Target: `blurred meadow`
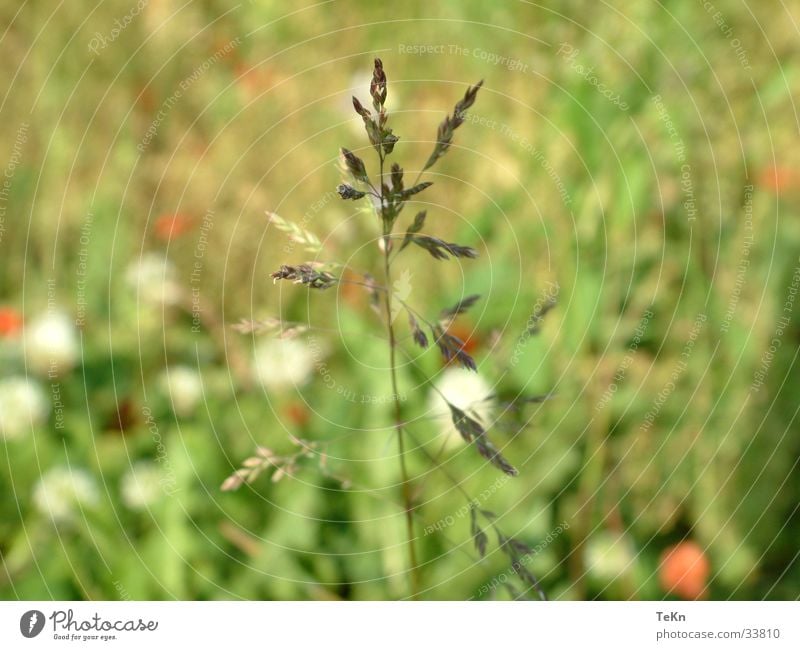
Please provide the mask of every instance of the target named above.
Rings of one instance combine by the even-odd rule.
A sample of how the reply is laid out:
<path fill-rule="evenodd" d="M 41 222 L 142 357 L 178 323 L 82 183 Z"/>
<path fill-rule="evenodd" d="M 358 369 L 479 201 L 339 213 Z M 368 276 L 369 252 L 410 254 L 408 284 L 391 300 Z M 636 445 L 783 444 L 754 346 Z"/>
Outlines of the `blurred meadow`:
<path fill-rule="evenodd" d="M 474 551 L 463 489 L 496 515 L 503 529 L 536 550 L 529 565 L 550 599 L 795 599 L 800 585 L 798 438 L 800 235 L 800 153 L 795 97 L 800 89 L 799 4 L 732 1 L 593 2 L 314 2 L 161 0 L 64 3 L 37 1 L 1 5 L 0 248 L 0 557 L 0 596 L 6 599 L 400 599 L 410 594 L 404 519 L 383 324 L 362 287 L 348 283 L 318 292 L 269 278 L 281 265 L 321 258 L 380 273 L 376 216 L 337 196 L 340 146 L 354 150 L 374 170 L 375 158 L 349 97 L 367 102 L 373 57 L 381 57 L 387 74 L 389 122 L 400 139 L 393 156 L 415 176 L 435 143 L 437 126 L 470 84 L 485 83 L 447 155 L 425 177 L 435 184 L 416 200 L 434 235 L 478 249 L 479 259 L 442 263 L 412 246 L 394 267 L 407 298 L 431 316 L 468 294 L 481 294 L 480 302 L 451 326 L 478 363 L 478 376 L 446 365 L 433 349 L 400 366 L 401 406 L 418 442 L 437 454 L 459 489 L 411 443 L 406 451 L 415 499 L 415 531 L 422 599 L 507 599 L 508 561 L 493 543 L 483 560 Z M 554 393 L 491 434 L 521 475 L 508 479 L 457 439 L 422 372 L 454 400 Z M 231 492 L 220 487 L 260 446 L 279 463 Z M 237 322 L 274 318 L 304 326 L 294 339 L 237 330 Z M 323 249 L 314 255 L 268 221 L 268 210 L 316 235 Z M 558 304 L 527 334 L 538 310 L 551 299 Z M 401 317 L 402 347 L 413 350 Z"/>

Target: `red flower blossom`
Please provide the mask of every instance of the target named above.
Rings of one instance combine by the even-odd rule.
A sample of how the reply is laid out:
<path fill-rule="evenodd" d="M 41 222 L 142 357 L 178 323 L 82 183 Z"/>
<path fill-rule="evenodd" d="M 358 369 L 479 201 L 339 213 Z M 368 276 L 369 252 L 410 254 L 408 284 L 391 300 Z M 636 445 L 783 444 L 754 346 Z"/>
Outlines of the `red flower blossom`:
<path fill-rule="evenodd" d="M 21 314 L 15 309 L 7 307 L 0 307 L 0 337 L 9 338 L 18 334 L 22 330 L 23 320 Z"/>
<path fill-rule="evenodd" d="M 779 194 L 796 188 L 798 179 L 800 176 L 797 171 L 789 167 L 783 166 L 770 166 L 763 169 L 759 174 L 757 180 L 758 185 Z"/>
<path fill-rule="evenodd" d="M 195 221 L 192 216 L 182 213 L 176 213 L 174 214 L 164 214 L 157 218 L 155 222 L 154 229 L 156 236 L 163 241 L 170 241 L 190 231 L 195 226 Z"/>
<path fill-rule="evenodd" d="M 472 326 L 469 326 L 462 323 L 455 323 L 450 325 L 447 330 L 447 333 L 458 338 L 464 342 L 463 351 L 468 354 L 472 355 L 479 346 L 480 342 L 479 335 Z"/>
<path fill-rule="evenodd" d="M 250 67 L 247 63 L 239 61 L 234 64 L 233 70 L 237 77 L 237 85 L 242 91 L 248 101 L 258 96 L 276 85 L 278 80 L 273 71 L 262 64 Z"/>
<path fill-rule="evenodd" d="M 665 550 L 661 557 L 659 572 L 661 586 L 667 593 L 671 593 L 685 599 L 697 599 L 704 594 L 711 569 L 709 561 L 702 548 L 695 541 L 684 541 Z"/>
<path fill-rule="evenodd" d="M 296 426 L 301 427 L 305 426 L 310 421 L 310 415 L 308 407 L 302 403 L 294 402 L 285 407 L 285 416 L 290 422 Z"/>

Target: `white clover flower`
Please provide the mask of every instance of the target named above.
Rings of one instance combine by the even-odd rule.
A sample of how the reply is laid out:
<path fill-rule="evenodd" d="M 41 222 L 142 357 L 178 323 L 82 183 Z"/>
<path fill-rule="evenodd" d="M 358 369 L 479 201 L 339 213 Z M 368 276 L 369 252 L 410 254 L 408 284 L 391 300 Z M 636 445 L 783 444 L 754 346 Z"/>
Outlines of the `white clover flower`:
<path fill-rule="evenodd" d="M 125 275 L 127 283 L 136 291 L 137 297 L 141 302 L 153 305 L 165 304 L 170 305 L 178 303 L 180 299 L 181 291 L 176 279 L 176 271 L 174 265 L 163 255 L 155 253 L 146 253 L 132 263 L 128 268 Z"/>
<path fill-rule="evenodd" d="M 134 510 L 143 510 L 158 501 L 165 493 L 162 485 L 164 474 L 160 467 L 151 461 L 139 461 L 132 466 L 121 479 L 120 490 L 123 503 L 128 507 Z"/>
<path fill-rule="evenodd" d="M 95 480 L 86 470 L 59 466 L 49 470 L 42 476 L 34 489 L 33 496 L 34 503 L 40 512 L 57 522 L 67 522 L 73 519 L 79 512 L 81 508 L 92 508 L 99 502 L 99 494 Z"/>
<path fill-rule="evenodd" d="M 256 378 L 266 390 L 276 390 L 287 387 L 300 386 L 308 382 L 314 370 L 315 364 L 321 360 L 322 352 L 319 346 L 296 339 L 278 339 L 264 338 L 258 342 L 255 350 L 253 371 Z"/>
<path fill-rule="evenodd" d="M 28 366 L 35 372 L 41 375 L 55 376 L 71 369 L 78 361 L 80 354 L 80 345 L 74 324 L 66 314 L 61 312 L 52 312 L 40 316 L 26 326 L 24 340 L 25 355 Z"/>
<path fill-rule="evenodd" d="M 12 377 L 0 381 L 0 437 L 7 439 L 15 439 L 46 421 L 50 410 L 50 404 L 42 388 L 36 383 L 24 377 Z"/>
<path fill-rule="evenodd" d="M 203 387 L 201 378 L 197 371 L 187 366 L 175 366 L 169 368 L 162 373 L 160 380 L 161 388 L 169 400 L 175 413 L 180 416 L 185 417 L 192 414 L 203 396 Z"/>
<path fill-rule="evenodd" d="M 482 376 L 466 369 L 458 368 L 447 368 L 435 384 L 439 392 L 431 390 L 429 398 L 429 413 L 439 424 L 443 440 L 448 448 L 456 446 L 463 440 L 453 424 L 451 412 L 445 400 L 486 426 L 492 422 L 493 408 L 491 397 L 493 393 L 491 387 Z"/>
<path fill-rule="evenodd" d="M 612 582 L 618 579 L 632 568 L 635 557 L 635 551 L 633 543 L 626 535 L 613 533 L 605 531 L 601 531 L 592 535 L 586 543 L 584 554 L 585 565 L 588 573 L 602 583 Z"/>

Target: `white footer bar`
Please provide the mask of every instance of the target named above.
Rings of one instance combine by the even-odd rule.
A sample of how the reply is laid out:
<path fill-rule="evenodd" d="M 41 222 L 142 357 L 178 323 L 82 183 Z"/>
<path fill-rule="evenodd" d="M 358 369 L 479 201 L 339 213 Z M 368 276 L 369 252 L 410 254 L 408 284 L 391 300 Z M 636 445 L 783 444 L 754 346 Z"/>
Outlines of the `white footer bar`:
<path fill-rule="evenodd" d="M 558 647 L 669 648 L 689 647 L 732 648 L 800 648 L 800 604 L 793 602 L 635 602 L 631 603 L 537 602 L 334 603 L 242 602 L 158 603 L 148 602 L 8 602 L 0 603 L 0 648 L 147 648 L 173 648 L 197 641 L 204 648 L 227 650 L 237 647 L 395 650 L 446 648 L 492 650 L 496 648 L 539 648 L 552 643 Z"/>

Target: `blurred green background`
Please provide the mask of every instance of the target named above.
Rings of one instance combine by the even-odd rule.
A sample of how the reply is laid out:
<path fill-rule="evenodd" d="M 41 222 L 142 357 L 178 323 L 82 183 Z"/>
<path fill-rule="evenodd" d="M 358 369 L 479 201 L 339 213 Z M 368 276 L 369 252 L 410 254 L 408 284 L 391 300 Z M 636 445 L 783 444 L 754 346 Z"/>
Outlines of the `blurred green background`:
<path fill-rule="evenodd" d="M 319 257 L 377 272 L 376 218 L 335 196 L 338 148 L 345 145 L 375 165 L 349 96 L 366 101 L 373 56 L 381 56 L 388 76 L 390 123 L 401 138 L 394 155 L 411 175 L 426 159 L 440 121 L 472 82 L 486 80 L 475 107 L 420 198 L 431 234 L 479 249 L 480 259 L 446 264 L 410 248 L 396 264 L 410 300 L 431 317 L 464 294 L 481 293 L 482 301 L 456 325 L 478 362 L 485 386 L 445 369 L 433 350 L 400 370 L 404 414 L 433 453 L 445 426 L 428 411 L 432 399 L 420 368 L 461 395 L 492 389 L 506 395 L 553 392 L 557 395 L 491 435 L 521 475 L 498 486 L 499 473 L 456 442 L 442 453 L 447 470 L 499 517 L 501 528 L 540 550 L 530 565 L 551 598 L 796 598 L 800 584 L 797 458 L 798 327 L 800 155 L 795 97 L 799 88 L 798 5 L 733 2 L 498 2 L 308 3 L 145 0 L 133 2 L 3 4 L 2 9 L 0 272 L 1 596 L 6 599 L 388 599 L 408 596 L 405 536 L 391 409 L 383 327 L 358 286 L 315 292 L 268 279 L 279 264 L 305 261 L 310 256 L 267 222 L 268 209 L 316 234 L 324 245 Z M 408 457 L 418 501 L 416 528 L 424 599 L 510 598 L 498 585 L 508 565 L 494 544 L 481 562 L 472 549 L 464 496 L 419 453 Z M 284 457 L 302 450 L 291 436 L 315 445 L 280 481 L 270 472 L 234 492 L 219 487 L 261 445 Z M 292 344 L 234 330 L 237 321 L 272 317 L 311 325 Z M 524 333 L 535 306 L 553 291 L 559 303 L 530 339 Z"/>

